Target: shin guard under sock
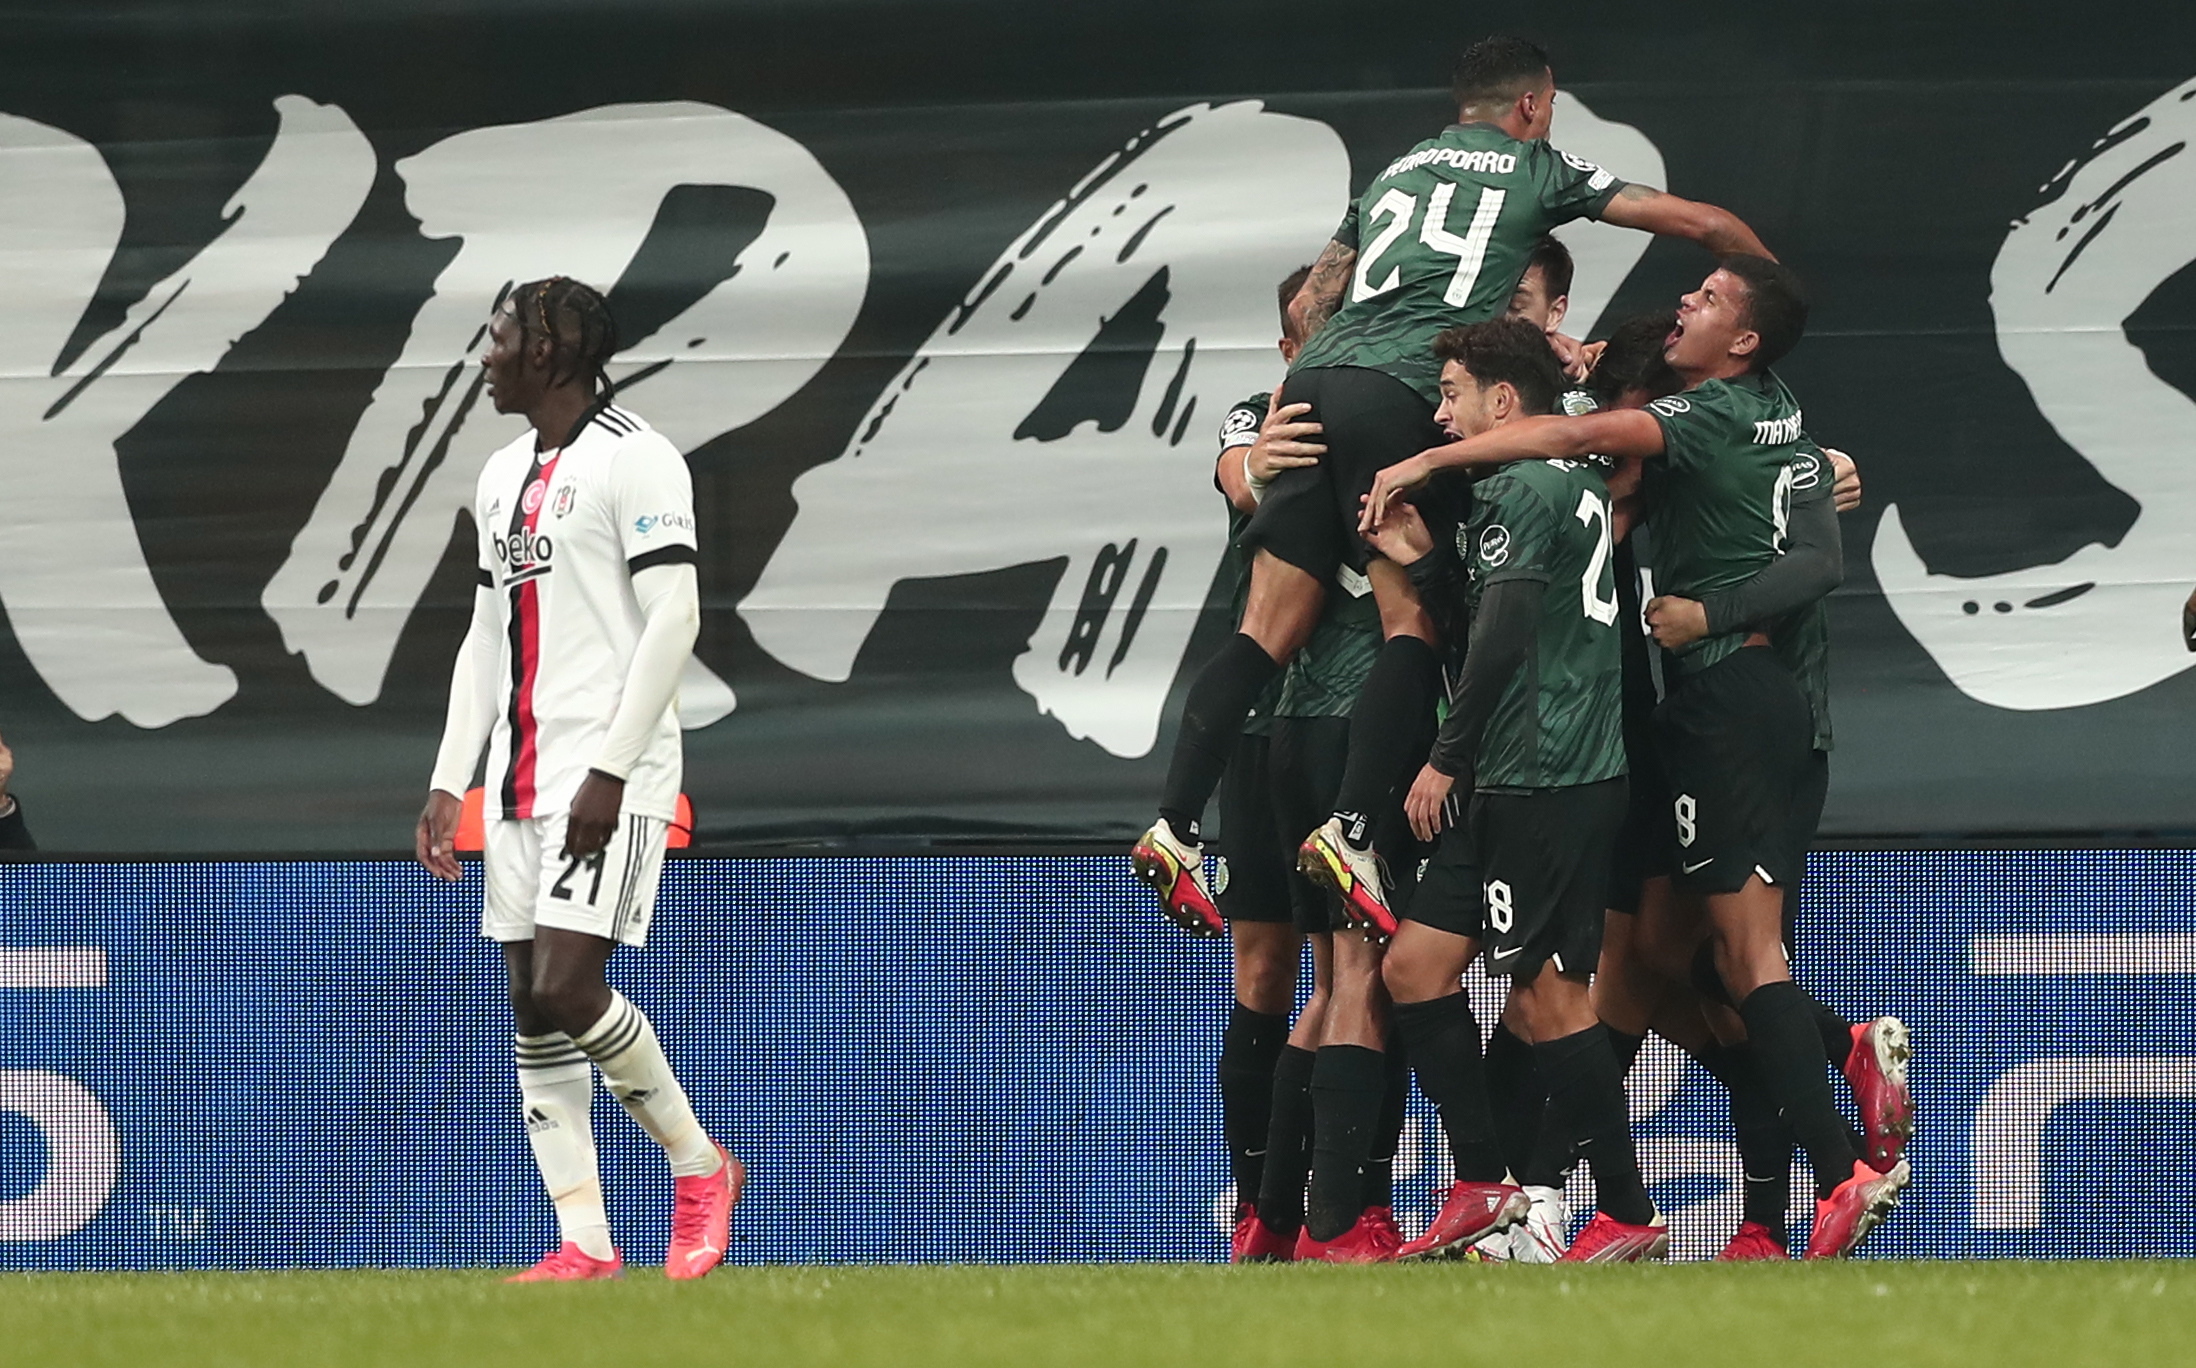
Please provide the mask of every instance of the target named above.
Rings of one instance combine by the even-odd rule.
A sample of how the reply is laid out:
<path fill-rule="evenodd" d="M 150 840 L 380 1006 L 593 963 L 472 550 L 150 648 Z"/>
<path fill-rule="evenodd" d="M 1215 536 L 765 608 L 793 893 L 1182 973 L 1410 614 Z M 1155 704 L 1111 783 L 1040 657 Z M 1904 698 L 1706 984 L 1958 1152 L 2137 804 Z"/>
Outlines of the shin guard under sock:
<path fill-rule="evenodd" d="M 1351 842 L 1361 847 L 1369 843 L 1373 816 L 1390 808 L 1399 785 L 1408 783 L 1417 762 L 1424 761 L 1424 727 L 1433 714 L 1440 678 L 1439 658 L 1428 643 L 1416 637 L 1400 636 L 1386 640 L 1351 711 L 1348 758 L 1334 810 L 1352 822 Z"/>
<path fill-rule="evenodd" d="M 1314 1119 L 1313 1159 L 1305 1206 L 1304 1228 L 1314 1240 L 1332 1241 L 1353 1226 L 1365 1210 L 1363 1168 L 1371 1153 L 1387 1090 L 1387 1067 L 1383 1052 L 1356 1046 L 1323 1046 L 1317 1053 L 1311 1085 Z"/>
<path fill-rule="evenodd" d="M 1426 1002 L 1394 1004 L 1393 1019 L 1420 1085 L 1438 1111 L 1459 1182 L 1501 1182 L 1507 1171 L 1487 1095 L 1479 1028 L 1467 994 L 1460 992 Z"/>
<path fill-rule="evenodd" d="M 1261 692 L 1281 668 L 1251 637 L 1235 633 L 1198 674 L 1190 686 L 1159 809 L 1182 840 L 1198 840 L 1201 817 L 1226 768 L 1246 718 Z"/>
<path fill-rule="evenodd" d="M 1239 1202 L 1255 1204 L 1263 1181 L 1274 1095 L 1275 1066 L 1288 1035 L 1287 1015 L 1255 1012 L 1237 1002 L 1232 1007 L 1217 1068 L 1225 1140 Z"/>
<path fill-rule="evenodd" d="M 1617 1221 L 1641 1226 L 1652 1221 L 1655 1210 L 1646 1193 L 1631 1132 L 1624 1088 L 1605 1027 L 1597 1024 L 1584 1031 L 1533 1046 L 1548 1085 L 1550 1120 L 1572 1137 L 1575 1153 L 1592 1165 L 1599 1210 Z"/>
<path fill-rule="evenodd" d="M 1266 1157 L 1255 1206 L 1263 1223 L 1277 1234 L 1293 1237 L 1303 1221 L 1305 1188 L 1311 1162 L 1313 1112 L 1310 1090 L 1316 1056 L 1313 1051 L 1284 1045 L 1274 1068 Z"/>
<path fill-rule="evenodd" d="M 1794 982 L 1779 981 L 1760 985 L 1739 1007 L 1748 1032 L 1748 1053 L 1772 1101 L 1808 1154 L 1820 1197 L 1851 1177 L 1858 1158 L 1848 1125 L 1835 1106 L 1827 1074 L 1827 1064 L 1809 996 Z"/>

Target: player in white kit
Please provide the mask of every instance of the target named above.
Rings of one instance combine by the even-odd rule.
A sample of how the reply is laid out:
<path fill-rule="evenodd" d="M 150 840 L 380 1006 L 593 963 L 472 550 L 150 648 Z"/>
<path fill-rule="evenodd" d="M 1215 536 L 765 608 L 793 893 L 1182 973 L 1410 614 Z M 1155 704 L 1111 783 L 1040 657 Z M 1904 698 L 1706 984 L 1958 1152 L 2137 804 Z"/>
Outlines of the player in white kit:
<path fill-rule="evenodd" d="M 515 1022 L 515 1053 L 528 1137 L 560 1222 L 561 1245 L 513 1282 L 619 1277 L 623 1262 L 609 1235 L 590 1117 L 593 1072 L 667 1155 L 676 1188 L 666 1276 L 698 1279 L 722 1261 L 745 1168 L 702 1130 L 646 1016 L 607 984 L 603 970 L 615 946 L 645 943 L 681 777 L 681 735 L 675 713 L 677 682 L 699 629 L 695 525 L 690 473 L 674 444 L 613 404 L 605 366 L 617 343 L 605 300 L 589 286 L 560 277 L 516 286 L 495 305 L 482 364 L 495 411 L 525 415 L 532 430 L 488 459 L 473 503 L 481 566 L 472 625 L 455 665 L 445 731 L 415 840 L 419 862 L 446 880 L 460 877 L 452 849 L 462 798 L 486 745 L 483 934 L 503 945 Z"/>

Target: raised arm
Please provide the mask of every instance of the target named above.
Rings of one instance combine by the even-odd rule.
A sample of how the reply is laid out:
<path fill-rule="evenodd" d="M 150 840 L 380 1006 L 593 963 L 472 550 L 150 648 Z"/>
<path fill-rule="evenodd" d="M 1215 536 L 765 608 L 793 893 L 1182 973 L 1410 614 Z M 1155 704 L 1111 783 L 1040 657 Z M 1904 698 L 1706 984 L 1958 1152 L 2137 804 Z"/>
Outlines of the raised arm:
<path fill-rule="evenodd" d="M 1753 230 L 1733 213 L 1714 205 L 1685 199 L 1645 185 L 1628 183 L 1612 197 L 1599 215 L 1603 222 L 1694 242 L 1718 256 L 1753 255 L 1775 259 Z"/>
<path fill-rule="evenodd" d="M 1340 308 L 1346 293 L 1357 253 L 1355 249 L 1338 240 L 1331 240 L 1315 262 L 1308 277 L 1288 306 L 1288 313 L 1298 339 L 1308 339 Z"/>
<path fill-rule="evenodd" d="M 1643 459 L 1661 454 L 1665 448 L 1662 428 L 1652 415 L 1642 410 L 1614 410 L 1577 416 L 1536 416 L 1519 419 L 1477 436 L 1428 450 L 1377 473 L 1359 527 L 1368 532 L 1380 525 L 1396 497 L 1420 486 L 1443 469 L 1491 467 L 1527 459 L 1581 459 L 1597 453 L 1618 460 Z"/>

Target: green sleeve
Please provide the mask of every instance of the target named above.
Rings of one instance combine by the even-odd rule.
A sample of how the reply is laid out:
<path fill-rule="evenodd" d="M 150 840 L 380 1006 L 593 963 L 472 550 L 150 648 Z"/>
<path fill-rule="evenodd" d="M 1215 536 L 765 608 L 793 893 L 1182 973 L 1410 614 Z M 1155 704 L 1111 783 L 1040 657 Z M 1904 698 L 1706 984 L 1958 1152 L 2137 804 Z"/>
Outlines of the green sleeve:
<path fill-rule="evenodd" d="M 1535 181 L 1543 211 L 1553 224 L 1561 224 L 1581 217 L 1598 218 L 1611 198 L 1623 188 L 1624 183 L 1602 167 L 1541 143 L 1539 147 L 1538 166 Z"/>
<path fill-rule="evenodd" d="M 1481 586 L 1516 579 L 1546 582 L 1553 580 L 1563 527 L 1544 499 L 1521 472 L 1504 471 L 1484 481 L 1475 492 L 1471 572 Z"/>
<path fill-rule="evenodd" d="M 1224 452 L 1233 448 L 1252 445 L 1256 439 L 1266 416 L 1270 395 L 1260 394 L 1246 399 L 1231 407 L 1220 426 L 1218 435 L 1219 451 Z"/>
<path fill-rule="evenodd" d="M 1803 436 L 1794 458 L 1789 464 L 1791 471 L 1792 507 L 1797 508 L 1832 498 L 1835 479 L 1831 463 L 1818 445 Z"/>
<path fill-rule="evenodd" d="M 1714 461 L 1718 453 L 1742 438 L 1751 438 L 1751 427 L 1741 434 L 1735 426 L 1741 422 L 1734 396 L 1724 381 L 1712 380 L 1694 389 L 1651 401 L 1647 407 L 1661 428 L 1665 447 L 1663 459 L 1669 469 L 1681 471 L 1705 468 Z"/>
<path fill-rule="evenodd" d="M 1353 198 L 1350 202 L 1343 219 L 1332 235 L 1332 240 L 1355 252 L 1360 246 L 1360 208 L 1359 201 Z"/>

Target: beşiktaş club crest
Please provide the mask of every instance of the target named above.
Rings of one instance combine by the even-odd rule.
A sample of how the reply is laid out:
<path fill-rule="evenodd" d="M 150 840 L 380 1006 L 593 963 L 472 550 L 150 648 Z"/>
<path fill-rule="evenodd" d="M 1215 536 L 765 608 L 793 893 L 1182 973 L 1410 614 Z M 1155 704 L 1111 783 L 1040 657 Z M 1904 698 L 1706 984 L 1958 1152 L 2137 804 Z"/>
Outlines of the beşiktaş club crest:
<path fill-rule="evenodd" d="M 573 504 L 575 492 L 574 486 L 567 484 L 559 489 L 553 504 L 552 516 L 560 519 L 568 514 Z"/>

